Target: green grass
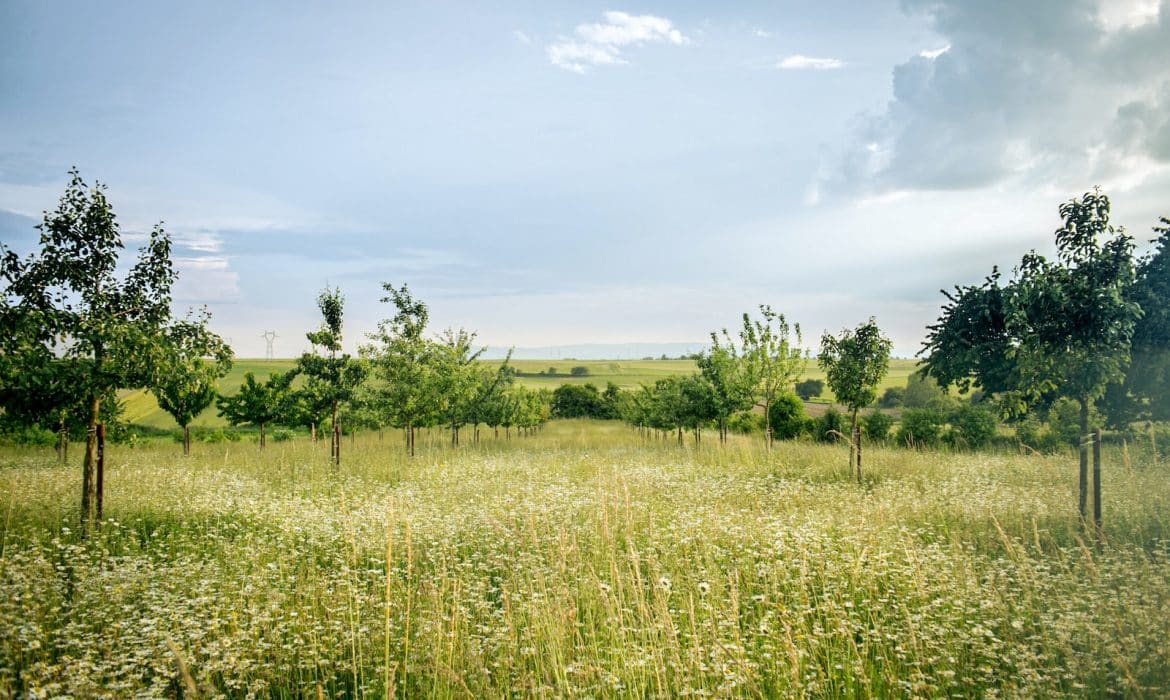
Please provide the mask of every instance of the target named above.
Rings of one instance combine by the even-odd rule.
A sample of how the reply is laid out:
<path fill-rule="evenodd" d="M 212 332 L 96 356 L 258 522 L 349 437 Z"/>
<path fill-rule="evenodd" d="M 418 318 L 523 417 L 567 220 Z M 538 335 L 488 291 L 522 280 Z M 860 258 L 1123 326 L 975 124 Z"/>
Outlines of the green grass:
<path fill-rule="evenodd" d="M 867 449 L 865 487 L 846 476 L 844 448 L 787 442 L 765 453 L 758 439 L 735 438 L 729 446 L 651 441 L 616 423 L 565 420 L 532 437 L 481 441 L 450 451 L 440 430 L 426 434 L 418 458 L 404 458 L 396 431 L 345 440 L 340 470 L 329 467 L 327 446 L 297 439 L 260 450 L 252 443 L 197 445 L 188 459 L 173 442 L 109 447 L 105 523 L 95 536 L 81 541 L 75 525 L 79 467 L 55 465 L 52 450 L 3 449 L 0 464 L 0 696 L 177 696 L 180 684 L 172 643 L 203 695 L 283 697 L 440 697 L 588 696 L 901 697 L 1045 697 L 1158 696 L 1170 686 L 1170 482 L 1167 463 L 1138 449 L 1105 452 L 1105 545 L 1087 543 L 1075 513 L 1075 458 Z"/>
<path fill-rule="evenodd" d="M 644 383 L 652 383 L 658 379 L 675 374 L 685 374 L 697 371 L 695 363 L 690 360 L 515 360 L 510 363 L 522 373 L 517 382 L 525 387 L 554 389 L 563 384 L 593 384 L 602 389 L 611 381 L 624 389 L 633 389 Z M 154 429 L 169 430 L 178 428 L 172 418 L 159 408 L 152 394 L 145 390 L 123 391 L 120 397 L 124 407 L 123 418 L 131 423 Z M 226 395 L 234 394 L 242 382 L 245 372 L 252 371 L 261 380 L 270 373 L 290 370 L 296 362 L 291 359 L 260 360 L 256 359 L 235 360 L 231 372 L 219 382 L 219 390 Z M 891 361 L 890 371 L 879 387 L 879 393 L 889 386 L 905 386 L 907 376 L 914 371 L 916 360 L 896 359 Z M 194 428 L 216 428 L 226 426 L 213 405 L 191 422 Z M 824 374 L 812 359 L 802 378 L 824 378 Z M 582 377 L 567 376 L 574 366 L 585 366 L 590 374 Z M 832 402 L 833 396 L 826 386 L 825 395 L 815 402 L 827 404 Z M 558 375 L 538 375 L 554 367 Z M 499 361 L 487 361 L 495 365 Z"/>

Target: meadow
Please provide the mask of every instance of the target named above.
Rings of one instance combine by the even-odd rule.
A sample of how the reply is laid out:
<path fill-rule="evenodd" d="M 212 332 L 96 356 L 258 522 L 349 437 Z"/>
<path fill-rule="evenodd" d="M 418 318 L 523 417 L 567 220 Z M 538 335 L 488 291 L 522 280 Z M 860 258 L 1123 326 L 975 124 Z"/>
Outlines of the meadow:
<path fill-rule="evenodd" d="M 551 390 L 563 384 L 594 384 L 603 390 L 609 381 L 624 389 L 633 389 L 668 376 L 694 373 L 698 370 L 693 360 L 587 360 L 558 359 L 554 360 L 515 360 L 510 363 L 518 372 L 516 383 L 531 389 L 547 388 Z M 132 424 L 158 430 L 175 430 L 177 426 L 173 419 L 159 408 L 154 396 L 146 389 L 123 391 L 120 396 L 123 406 L 123 419 Z M 246 372 L 253 372 L 258 379 L 265 379 L 270 373 L 287 371 L 294 368 L 296 360 L 284 358 L 270 359 L 236 359 L 229 373 L 217 383 L 220 394 L 231 395 L 237 392 Z M 888 387 L 905 386 L 907 378 L 916 368 L 918 361 L 911 359 L 891 359 L 889 371 L 878 387 L 879 393 Z M 218 428 L 226 426 L 213 404 L 190 423 L 193 428 Z M 824 379 L 824 373 L 811 359 L 801 379 Z M 831 390 L 826 386 L 824 394 L 813 403 L 828 404 L 834 399 Z M 570 376 L 570 370 L 578 365 L 589 370 L 586 376 Z M 484 361 L 490 365 L 498 365 L 498 361 Z"/>
<path fill-rule="evenodd" d="M 555 421 L 534 437 L 490 438 L 451 451 L 437 430 L 415 459 L 405 458 L 397 432 L 346 438 L 340 468 L 330 467 L 326 445 L 299 438 L 259 448 L 252 442 L 197 444 L 188 458 L 169 440 L 109 447 L 104 524 L 87 539 L 77 532 L 78 465 L 58 466 L 51 449 L 2 448 L 0 461 L 0 697 L 514 697 L 1004 697 L 1165 696 L 1170 690 L 1170 465 L 1145 445 L 1106 448 L 1104 541 L 1096 543 L 1077 522 L 1075 456 L 925 452 L 875 447 L 865 452 L 868 481 L 861 487 L 847 473 L 845 448 L 792 441 L 765 452 L 758 439 L 735 436 L 727 446 L 648 440 L 617 422 Z"/>

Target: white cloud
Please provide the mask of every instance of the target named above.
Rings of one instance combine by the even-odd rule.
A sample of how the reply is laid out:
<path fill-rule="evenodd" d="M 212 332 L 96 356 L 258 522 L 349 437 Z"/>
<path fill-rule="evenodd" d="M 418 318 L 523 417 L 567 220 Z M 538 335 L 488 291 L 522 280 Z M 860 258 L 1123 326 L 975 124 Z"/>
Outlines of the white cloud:
<path fill-rule="evenodd" d="M 780 69 L 791 70 L 829 70 L 842 68 L 846 65 L 844 61 L 834 58 L 822 58 L 812 57 L 796 54 L 787 57 L 778 62 L 776 67 Z"/>
<path fill-rule="evenodd" d="M 950 50 L 951 46 L 948 44 L 940 48 L 931 50 L 924 50 L 919 52 L 920 57 L 933 60 L 944 54 Z"/>
<path fill-rule="evenodd" d="M 752 30 L 752 34 L 757 37 L 762 38 L 770 38 L 771 35 L 768 31 L 758 28 Z"/>
<path fill-rule="evenodd" d="M 633 15 L 618 11 L 608 11 L 604 13 L 605 23 L 580 24 L 576 29 L 574 38 L 563 37 L 545 49 L 552 65 L 574 72 L 582 74 L 592 67 L 603 65 L 615 65 L 628 63 L 622 56 L 622 51 L 625 47 L 638 46 L 649 43 L 663 43 L 677 46 L 687 43 L 688 39 L 668 19 L 651 15 Z"/>
<path fill-rule="evenodd" d="M 531 38 L 524 32 L 518 29 L 517 30 L 513 30 L 512 34 L 516 40 L 525 45 L 530 45 L 532 42 Z"/>
<path fill-rule="evenodd" d="M 829 167 L 822 167 L 817 193 L 865 197 L 898 190 L 969 190 L 994 186 L 1024 187 L 1039 191 L 1081 191 L 1096 182 L 1140 182 L 1170 166 L 1170 120 L 1162 118 L 1170 99 L 1170 78 L 1170 11 L 1153 12 L 1149 3 L 1128 1 L 1022 3 L 1011 0 L 904 0 L 906 8 L 926 14 L 938 36 L 945 38 L 945 49 L 920 51 L 892 69 L 892 97 L 880 112 L 860 115 L 853 135 Z"/>

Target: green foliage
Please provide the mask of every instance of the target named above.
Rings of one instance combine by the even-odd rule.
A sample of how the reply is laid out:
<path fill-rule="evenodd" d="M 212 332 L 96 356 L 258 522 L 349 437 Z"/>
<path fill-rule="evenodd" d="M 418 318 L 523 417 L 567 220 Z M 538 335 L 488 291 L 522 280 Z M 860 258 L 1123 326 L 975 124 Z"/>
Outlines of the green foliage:
<path fill-rule="evenodd" d="M 878 410 L 874 410 L 865 416 L 862 420 L 863 429 L 870 440 L 875 441 L 885 441 L 889 436 L 891 430 L 895 423 L 895 419 L 887 413 L 882 412 Z"/>
<path fill-rule="evenodd" d="M 575 366 L 570 369 L 570 375 L 575 377 L 579 377 L 588 376 L 590 372 L 589 368 L 585 366 Z"/>
<path fill-rule="evenodd" d="M 389 283 L 382 283 L 386 295 L 380 301 L 393 305 L 395 312 L 391 318 L 380 321 L 376 331 L 369 335 L 371 343 L 362 347 L 362 353 L 370 362 L 377 382 L 372 386 L 374 408 L 390 425 L 410 431 L 431 422 L 438 409 L 436 396 L 433 387 L 435 380 L 435 345 L 423 336 L 429 319 L 429 313 L 424 302 L 413 297 L 405 284 L 399 290 Z"/>
<path fill-rule="evenodd" d="M 90 429 L 102 419 L 102 404 L 120 389 L 156 385 L 165 365 L 167 331 L 171 320 L 171 287 L 177 276 L 170 257 L 171 239 L 160 225 L 155 226 L 128 271 L 122 260 L 123 243 L 115 215 L 101 183 L 89 188 L 75 169 L 56 210 L 44 214 L 37 251 L 23 260 L 0 244 L 0 277 L 5 285 L 0 294 L 0 384 L 8 389 L 0 392 L 4 410 L 14 418 L 58 425 L 84 421 Z M 84 455 L 81 518 L 86 523 L 94 516 L 96 441 L 90 438 Z M 189 329 L 212 339 L 202 326 Z"/>
<path fill-rule="evenodd" d="M 856 425 L 857 412 L 862 408 L 871 404 L 877 397 L 876 388 L 888 370 L 892 341 L 882 335 L 873 317 L 853 330 L 845 329 L 838 337 L 825 332 L 822 337 L 818 362 L 826 373 L 828 385 L 833 391 L 838 401 L 848 407 L 852 414 L 852 424 Z"/>
<path fill-rule="evenodd" d="M 819 397 L 822 395 L 825 385 L 825 381 L 820 379 L 809 379 L 795 383 L 795 392 L 802 400 L 807 401 L 813 398 Z"/>
<path fill-rule="evenodd" d="M 314 418 L 328 411 L 336 422 L 341 404 L 351 401 L 357 388 L 364 380 L 367 374 L 367 366 L 345 353 L 341 353 L 344 299 L 339 289 L 326 289 L 318 296 L 317 303 L 323 319 L 321 327 L 316 331 L 306 333 L 306 337 L 313 347 L 313 351 L 302 354 L 297 363 L 297 372 L 305 376 L 306 380 L 304 387 L 297 391 L 297 399 L 300 403 L 302 417 Z"/>
<path fill-rule="evenodd" d="M 205 332 L 209 316 L 205 310 L 201 315 L 172 324 L 167 330 L 161 371 L 151 390 L 161 408 L 171 415 L 181 428 L 186 428 L 191 420 L 212 404 L 217 394 L 216 382 L 230 370 L 232 351 L 219 337 Z"/>
<path fill-rule="evenodd" d="M 933 408 L 907 408 L 902 412 L 901 423 L 897 436 L 897 441 L 904 445 L 914 447 L 931 447 L 939 444 L 944 433 L 946 422 L 946 416 L 938 410 Z"/>
<path fill-rule="evenodd" d="M 938 407 L 946 395 L 932 374 L 914 373 L 907 377 L 907 384 L 902 397 L 902 405 L 908 408 L 915 408 Z"/>
<path fill-rule="evenodd" d="M 807 364 L 807 352 L 802 349 L 802 336 L 799 324 L 789 324 L 784 315 L 776 313 L 769 305 L 760 305 L 760 319 L 752 320 L 747 312 L 743 316 L 743 327 L 741 333 L 744 359 L 749 367 L 748 375 L 755 380 L 755 402 L 763 404 L 766 430 L 766 442 L 770 445 L 773 440 L 770 421 L 770 412 L 774 399 L 795 382 L 803 372 Z"/>
<path fill-rule="evenodd" d="M 877 405 L 881 408 L 885 408 L 889 409 L 902 407 L 905 403 L 906 387 L 887 387 L 879 399 Z"/>
<path fill-rule="evenodd" d="M 963 404 L 950 417 L 951 430 L 947 435 L 949 441 L 955 446 L 974 449 L 986 446 L 996 435 L 998 424 L 996 415 L 982 406 Z"/>
<path fill-rule="evenodd" d="M 611 413 L 611 408 L 602 397 L 596 386 L 592 384 L 578 385 L 565 384 L 553 391 L 551 409 L 553 418 L 587 418 L 606 419 L 614 417 Z"/>
<path fill-rule="evenodd" d="M 284 428 L 279 428 L 274 430 L 271 437 L 274 442 L 285 442 L 291 440 L 295 437 L 294 431 Z"/>
<path fill-rule="evenodd" d="M 748 411 L 744 411 L 731 415 L 727 422 L 728 429 L 732 432 L 742 434 L 750 434 L 763 432 L 764 428 L 763 421 L 763 415 Z"/>
<path fill-rule="evenodd" d="M 772 433 L 776 439 L 792 439 L 801 435 L 804 431 L 807 419 L 804 409 L 804 404 L 796 394 L 790 393 L 779 394 L 772 406 L 771 417 Z"/>
<path fill-rule="evenodd" d="M 743 348 L 738 347 L 726 329 L 718 333 L 711 333 L 711 346 L 697 357 L 696 363 L 702 378 L 710 386 L 713 418 L 721 428 L 720 437 L 724 439 L 730 417 L 751 408 L 755 404 L 756 365 L 749 361 L 746 345 L 746 331 L 740 333 L 741 342 L 745 344 Z"/>
<path fill-rule="evenodd" d="M 288 409 L 289 401 L 292 396 L 291 385 L 296 372 L 289 372 L 271 374 L 264 383 L 258 383 L 252 372 L 246 373 L 243 383 L 236 394 L 229 396 L 220 396 L 216 401 L 219 412 L 232 426 L 252 425 L 260 428 L 260 441 L 262 448 L 265 442 L 266 426 L 286 420 L 291 413 Z"/>
<path fill-rule="evenodd" d="M 848 439 L 849 426 L 844 415 L 833 407 L 829 407 L 822 415 L 811 420 L 808 424 L 808 429 L 812 438 L 819 442 L 834 443 L 842 439 Z"/>
<path fill-rule="evenodd" d="M 1055 401 L 1048 409 L 1046 422 L 1051 433 L 1060 444 L 1074 447 L 1080 445 L 1083 434 L 1080 422 L 1080 408 L 1077 402 L 1068 398 L 1062 398 Z M 1088 426 L 1090 430 L 1101 426 L 1103 421 L 1101 414 L 1095 408 L 1090 407 Z"/>

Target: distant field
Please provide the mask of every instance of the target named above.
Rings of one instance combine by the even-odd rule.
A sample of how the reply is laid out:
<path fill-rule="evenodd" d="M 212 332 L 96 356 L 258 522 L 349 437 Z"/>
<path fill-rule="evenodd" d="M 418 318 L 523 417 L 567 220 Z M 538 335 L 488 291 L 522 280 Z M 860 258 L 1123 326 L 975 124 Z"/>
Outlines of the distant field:
<path fill-rule="evenodd" d="M 552 360 L 515 360 L 511 363 L 520 374 L 517 381 L 525 387 L 554 389 L 563 384 L 593 384 L 602 389 L 610 381 L 624 389 L 633 389 L 671 375 L 692 373 L 698 370 L 693 360 L 586 360 L 556 359 Z M 172 418 L 159 408 L 152 394 L 143 390 L 123 392 L 124 416 L 129 422 L 146 427 L 160 429 L 177 429 Z M 233 395 L 243 381 L 245 373 L 251 371 L 261 380 L 271 373 L 287 371 L 294 366 L 295 360 L 286 358 L 267 360 L 253 358 L 236 360 L 231 371 L 218 385 L 222 394 Z M 891 386 L 905 386 L 907 376 L 913 372 L 917 361 L 909 359 L 891 360 L 890 370 L 879 391 Z M 212 406 L 191 423 L 193 427 L 210 428 L 226 425 Z M 811 359 L 803 378 L 824 378 L 824 374 Z M 570 376 L 571 369 L 578 366 L 588 368 L 587 376 Z M 829 404 L 834 398 L 826 387 L 825 395 L 813 403 Z M 551 368 L 555 370 L 554 374 L 539 374 Z M 498 359 L 486 364 L 498 364 Z"/>

